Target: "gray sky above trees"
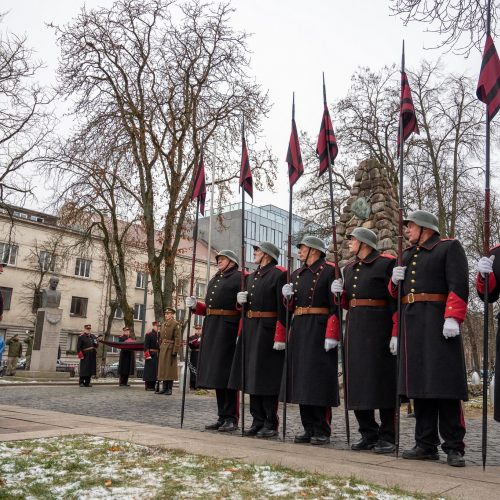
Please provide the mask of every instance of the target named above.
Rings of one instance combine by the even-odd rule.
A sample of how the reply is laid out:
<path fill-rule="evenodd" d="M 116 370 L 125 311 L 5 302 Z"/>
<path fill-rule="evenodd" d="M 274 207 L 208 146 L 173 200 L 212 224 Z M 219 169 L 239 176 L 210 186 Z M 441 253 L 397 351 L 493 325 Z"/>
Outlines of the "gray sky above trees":
<path fill-rule="evenodd" d="M 257 82 L 269 91 L 270 100 L 274 105 L 268 119 L 264 120 L 262 141 L 270 145 L 280 160 L 277 185 L 278 193 L 256 192 L 253 199 L 256 204 L 272 203 L 287 208 L 287 187 L 285 159 L 290 129 L 291 95 L 296 92 L 296 117 L 298 128 L 316 137 L 319 130 L 322 108 L 321 72 L 325 72 L 329 104 L 346 95 L 352 75 L 358 66 L 368 66 L 375 70 L 386 64 L 399 64 L 402 38 L 406 40 L 406 60 L 409 67 L 416 66 L 423 58 L 435 60 L 440 56 L 449 71 L 464 72 L 474 77 L 479 71 L 481 55 L 478 51 L 472 51 L 468 59 L 451 53 L 445 53 L 444 49 L 428 50 L 424 48 L 437 45 L 437 35 L 425 32 L 427 25 L 415 23 L 405 27 L 400 19 L 390 15 L 389 0 L 353 0 L 349 2 L 337 0 L 234 0 L 230 2 L 236 10 L 233 17 L 233 26 L 254 34 L 248 42 L 253 54 L 252 66 Z M 1 10 L 8 12 L 2 27 L 10 32 L 28 35 L 28 45 L 35 48 L 38 58 L 46 62 L 46 68 L 39 75 L 44 84 L 53 84 L 58 55 L 54 33 L 44 23 L 64 24 L 74 17 L 84 2 L 76 0 L 68 1 L 44 0 L 3 0 Z M 112 5 L 112 0 L 86 0 L 87 8 Z M 37 190 L 38 206 L 44 206 L 43 190 Z M 61 127 L 62 132 L 71 125 L 63 119 Z M 342 155 L 342 144 L 339 144 L 339 156 Z M 59 105 L 60 112 L 64 112 L 64 105 Z"/>

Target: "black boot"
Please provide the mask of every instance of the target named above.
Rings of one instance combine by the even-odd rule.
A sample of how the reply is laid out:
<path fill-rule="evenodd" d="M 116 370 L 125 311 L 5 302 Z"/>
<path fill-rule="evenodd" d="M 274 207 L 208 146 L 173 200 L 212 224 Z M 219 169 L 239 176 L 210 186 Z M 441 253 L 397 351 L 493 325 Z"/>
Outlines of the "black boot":
<path fill-rule="evenodd" d="M 167 387 L 167 391 L 166 389 L 165 395 L 171 395 L 172 393 L 173 384 L 173 380 L 170 380 L 166 381 Z"/>
<path fill-rule="evenodd" d="M 166 394 L 168 389 L 168 381 L 163 381 L 162 384 L 162 390 L 158 393 L 161 394 Z"/>

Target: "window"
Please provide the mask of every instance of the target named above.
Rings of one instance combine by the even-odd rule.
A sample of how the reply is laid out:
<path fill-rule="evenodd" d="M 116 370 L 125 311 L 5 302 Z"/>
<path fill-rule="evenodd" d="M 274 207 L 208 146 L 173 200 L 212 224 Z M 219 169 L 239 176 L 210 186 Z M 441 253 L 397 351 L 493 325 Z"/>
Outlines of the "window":
<path fill-rule="evenodd" d="M 90 277 L 90 275 L 91 265 L 92 261 L 86 259 L 78 258 L 76 259 L 75 272 L 75 276 L 86 277 Z"/>
<path fill-rule="evenodd" d="M 68 334 L 67 341 L 67 351 L 76 353 L 77 349 L 77 344 L 79 335 L 77 334 Z"/>
<path fill-rule="evenodd" d="M 123 319 L 123 312 L 121 308 L 119 307 L 117 307 L 114 314 L 114 319 Z"/>
<path fill-rule="evenodd" d="M 247 244 L 246 247 L 246 257 L 245 255 L 246 264 L 253 262 L 254 257 L 253 256 L 254 248 L 253 250 L 253 245 Z"/>
<path fill-rule="evenodd" d="M 200 298 L 204 298 L 206 294 L 206 284 L 204 283 L 196 283 L 196 297 Z"/>
<path fill-rule="evenodd" d="M 47 271 L 54 272 L 55 264 L 55 255 L 50 253 L 46 251 L 41 251 L 39 255 L 39 261 L 40 269 L 43 271 Z"/>
<path fill-rule="evenodd" d="M 137 272 L 136 281 L 136 288 L 143 289 L 146 287 L 147 281 L 147 274 L 142 272 Z"/>
<path fill-rule="evenodd" d="M 11 288 L 4 287 L 0 287 L 0 293 L 2 294 L 3 298 L 3 304 L 4 310 L 9 310 L 11 305 L 11 301 L 13 289 Z"/>
<path fill-rule="evenodd" d="M 187 296 L 188 290 L 188 280 L 186 279 L 179 279 L 177 283 L 177 295 Z"/>
<path fill-rule="evenodd" d="M 71 303 L 70 314 L 71 315 L 73 316 L 86 317 L 87 312 L 88 298 L 76 297 L 72 297 Z"/>
<path fill-rule="evenodd" d="M 16 265 L 17 256 L 18 252 L 18 245 L 10 245 L 6 243 L 0 243 L 0 260 L 4 263 L 11 265 Z"/>
<path fill-rule="evenodd" d="M 268 241 L 268 227 L 263 225 L 260 225 L 260 241 Z"/>
<path fill-rule="evenodd" d="M 202 326 L 203 322 L 203 316 L 199 315 L 194 315 L 194 325 L 197 326 Z"/>
<path fill-rule="evenodd" d="M 107 353 L 118 354 L 120 353 L 120 350 L 114 347 L 106 346 L 106 351 Z M 111 336 L 109 340 L 112 342 L 116 343 L 119 342 L 118 337 L 119 336 Z"/>
<path fill-rule="evenodd" d="M 246 219 L 245 222 L 246 227 L 245 229 L 246 233 L 246 237 L 250 239 L 256 239 L 256 223 L 257 222 Z"/>
<path fill-rule="evenodd" d="M 144 304 L 134 304 L 134 320 L 142 321 L 144 318 Z"/>
<path fill-rule="evenodd" d="M 185 314 L 187 312 L 183 309 L 177 309 L 176 312 L 176 320 L 181 322 L 184 321 L 185 318 Z"/>

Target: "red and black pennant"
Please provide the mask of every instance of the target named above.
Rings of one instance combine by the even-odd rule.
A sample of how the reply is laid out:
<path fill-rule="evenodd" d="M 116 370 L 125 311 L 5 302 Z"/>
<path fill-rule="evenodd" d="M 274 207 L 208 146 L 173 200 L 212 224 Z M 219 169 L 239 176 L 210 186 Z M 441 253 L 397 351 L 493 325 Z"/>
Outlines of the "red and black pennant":
<path fill-rule="evenodd" d="M 330 116 L 327 106 L 325 102 L 323 116 L 319 135 L 316 149 L 316 153 L 318 154 L 320 162 L 319 177 L 328 169 L 328 159 L 333 164 L 338 153 L 338 149 Z M 327 154 L 329 149 L 329 155 Z"/>
<path fill-rule="evenodd" d="M 292 128 L 286 160 L 288 164 L 288 168 L 289 182 L 291 188 L 302 174 L 304 170 L 296 126 L 295 119 L 292 119 Z"/>
<path fill-rule="evenodd" d="M 240 174 L 239 183 L 240 187 L 242 187 L 249 196 L 253 199 L 253 183 L 252 174 L 250 166 L 246 142 L 244 135 L 242 137 L 242 153 Z"/>
<path fill-rule="evenodd" d="M 488 120 L 492 120 L 500 108 L 500 61 L 492 38 L 488 35 L 486 39 L 478 84 L 476 92 L 477 98 L 487 105 Z"/>
<path fill-rule="evenodd" d="M 403 142 L 414 132 L 419 135 L 419 132 L 414 105 L 412 100 L 411 91 L 406 73 L 403 71 L 401 74 L 401 86 L 400 109 L 400 119 L 397 138 L 398 150 L 398 157 L 400 150 L 400 135 L 401 125 L 403 128 Z"/>
<path fill-rule="evenodd" d="M 204 215 L 205 210 L 206 192 L 206 188 L 205 173 L 203 155 L 202 155 L 198 166 L 195 171 L 194 180 L 192 199 L 193 200 L 197 199 L 199 202 L 199 209 L 201 214 Z"/>

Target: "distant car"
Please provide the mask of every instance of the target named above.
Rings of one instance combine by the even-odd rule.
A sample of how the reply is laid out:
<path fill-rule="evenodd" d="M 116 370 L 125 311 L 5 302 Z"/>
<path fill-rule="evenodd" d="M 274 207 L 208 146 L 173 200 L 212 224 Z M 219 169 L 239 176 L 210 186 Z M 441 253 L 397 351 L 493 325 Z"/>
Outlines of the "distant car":
<path fill-rule="evenodd" d="M 118 362 L 115 362 L 115 363 L 108 365 L 105 366 L 104 371 L 104 377 L 109 378 L 117 378 L 118 376 Z M 138 378 L 142 378 L 144 369 L 144 363 L 140 361 L 136 361 L 136 365 L 137 375 Z"/>
<path fill-rule="evenodd" d="M 70 377 L 74 377 L 76 370 L 76 366 L 62 361 L 59 359 L 56 360 L 56 372 L 70 372 Z M 20 358 L 17 363 L 16 370 L 26 370 L 26 358 Z"/>
<path fill-rule="evenodd" d="M 26 368 L 26 358 L 19 358 L 16 365 L 16 370 L 25 370 Z"/>

